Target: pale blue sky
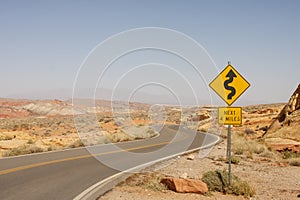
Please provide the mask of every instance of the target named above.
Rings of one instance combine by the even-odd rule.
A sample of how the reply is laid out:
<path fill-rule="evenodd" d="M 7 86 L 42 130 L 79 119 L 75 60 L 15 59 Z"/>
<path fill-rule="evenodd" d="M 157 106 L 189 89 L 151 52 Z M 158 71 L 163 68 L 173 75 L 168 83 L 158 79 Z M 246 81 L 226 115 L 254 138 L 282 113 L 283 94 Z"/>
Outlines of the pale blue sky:
<path fill-rule="evenodd" d="M 68 93 L 71 89 L 78 69 L 81 64 L 90 51 L 98 44 L 110 36 L 129 29 L 143 27 L 159 27 L 177 30 L 193 38 L 207 50 L 220 70 L 224 69 L 229 59 L 236 68 L 252 85 L 241 98 L 247 103 L 267 103 L 287 101 L 291 94 L 300 82 L 299 78 L 300 72 L 300 1 L 283 0 L 231 1 L 212 1 L 190 0 L 186 1 L 162 0 L 147 0 L 77 1 L 30 1 L 0 0 L 0 97 L 29 97 L 41 91 L 45 91 L 45 98 L 59 98 L 62 94 L 56 91 L 63 89 Z"/>

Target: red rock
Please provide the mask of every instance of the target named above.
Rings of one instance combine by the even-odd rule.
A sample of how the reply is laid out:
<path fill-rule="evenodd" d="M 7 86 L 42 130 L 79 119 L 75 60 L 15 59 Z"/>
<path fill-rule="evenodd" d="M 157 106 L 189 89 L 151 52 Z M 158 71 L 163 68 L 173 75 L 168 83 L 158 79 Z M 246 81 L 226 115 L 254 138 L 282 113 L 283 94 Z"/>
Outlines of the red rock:
<path fill-rule="evenodd" d="M 201 181 L 202 180 L 186 179 L 174 178 L 170 177 L 166 177 L 161 180 L 161 183 L 165 184 L 169 189 L 179 193 L 196 193 L 203 194 L 207 192 L 208 190 L 207 184 Z"/>

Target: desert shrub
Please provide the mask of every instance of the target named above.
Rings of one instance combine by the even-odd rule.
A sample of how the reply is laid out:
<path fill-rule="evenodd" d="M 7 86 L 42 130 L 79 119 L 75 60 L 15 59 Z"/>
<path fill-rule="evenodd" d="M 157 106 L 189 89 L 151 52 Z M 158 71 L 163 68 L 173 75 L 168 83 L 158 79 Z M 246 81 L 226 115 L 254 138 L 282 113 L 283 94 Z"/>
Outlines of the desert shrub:
<path fill-rule="evenodd" d="M 246 155 L 246 158 L 253 159 L 254 157 L 253 158 L 253 153 L 252 152 L 248 152 Z"/>
<path fill-rule="evenodd" d="M 219 161 L 223 161 L 226 162 L 226 158 L 224 157 L 219 157 L 215 160 Z"/>
<path fill-rule="evenodd" d="M 31 139 L 30 138 L 27 142 L 27 144 L 33 144 L 35 142 Z"/>
<path fill-rule="evenodd" d="M 251 197 L 255 195 L 255 191 L 253 187 L 252 187 L 245 181 L 243 181 L 238 177 L 232 174 L 232 184 L 230 188 L 228 182 L 228 177 L 229 175 L 227 171 L 216 170 L 214 171 L 210 171 L 205 173 L 202 178 L 202 181 L 206 183 L 209 189 L 209 191 L 214 191 L 221 192 L 225 194 L 243 195 L 243 196 L 247 197 Z"/>
<path fill-rule="evenodd" d="M 260 156 L 268 158 L 277 158 L 278 155 L 274 152 L 269 150 L 265 151 L 264 152 L 260 154 Z"/>
<path fill-rule="evenodd" d="M 244 153 L 245 149 L 241 146 L 237 146 L 234 151 L 236 155 L 242 155 Z"/>
<path fill-rule="evenodd" d="M 7 157 L 10 156 L 14 156 L 28 154 L 41 152 L 45 151 L 41 148 L 36 146 L 26 145 L 22 145 L 24 146 L 20 146 L 12 149 L 4 153 L 3 156 Z"/>
<path fill-rule="evenodd" d="M 100 144 L 106 144 L 111 143 L 107 136 L 103 136 L 105 135 L 97 137 L 97 142 L 95 143 Z M 85 142 L 83 143 L 89 145 L 90 145 L 88 141 L 87 141 Z"/>
<path fill-rule="evenodd" d="M 248 135 L 252 135 L 255 134 L 255 131 L 251 130 L 253 129 L 246 128 L 244 132 Z"/>
<path fill-rule="evenodd" d="M 240 158 L 236 156 L 233 156 L 232 154 L 231 159 L 231 163 L 234 164 L 238 164 L 240 162 Z M 228 163 L 228 159 L 224 157 L 220 157 L 215 160 L 219 161 L 223 161 L 227 163 Z"/>
<path fill-rule="evenodd" d="M 292 158 L 288 160 L 289 164 L 289 165 L 294 166 L 299 166 L 300 168 L 300 158 Z"/>
<path fill-rule="evenodd" d="M 141 187 L 155 191 L 162 191 L 167 189 L 167 187 L 163 184 L 161 183 L 162 175 L 161 175 L 157 173 L 141 173 L 139 174 L 135 174 L 131 176 L 124 181 L 119 184 L 122 185 L 137 186 Z"/>
<path fill-rule="evenodd" d="M 231 163 L 234 164 L 238 164 L 240 162 L 240 158 L 236 156 L 231 156 Z"/>
<path fill-rule="evenodd" d="M 298 158 L 300 158 L 300 153 L 297 153 L 287 150 L 285 151 L 284 151 L 282 155 L 283 159 Z"/>
<path fill-rule="evenodd" d="M 73 142 L 73 143 L 69 145 L 69 148 L 74 148 L 83 147 L 84 146 L 83 142 L 79 139 Z"/>
<path fill-rule="evenodd" d="M 50 145 L 47 149 L 47 151 L 53 151 L 57 149 L 56 147 L 51 145 L 51 147 Z"/>
<path fill-rule="evenodd" d="M 267 150 L 266 146 L 259 143 L 250 142 L 249 147 L 250 151 L 254 152 L 256 154 L 260 154 L 266 151 Z"/>
<path fill-rule="evenodd" d="M 117 132 L 119 133 L 114 133 L 107 136 L 109 140 L 113 143 L 121 142 L 130 141 L 134 139 L 134 138 L 125 133 L 121 132 Z"/>
<path fill-rule="evenodd" d="M 207 132 L 209 131 L 205 128 L 201 128 L 196 131 L 200 132 Z"/>
<path fill-rule="evenodd" d="M 4 135 L 6 136 L 2 135 L 0 136 L 0 140 L 11 140 L 15 137 L 11 135 Z"/>
<path fill-rule="evenodd" d="M 148 134 L 153 135 L 155 134 L 155 131 L 151 129 L 148 129 L 147 132 Z"/>

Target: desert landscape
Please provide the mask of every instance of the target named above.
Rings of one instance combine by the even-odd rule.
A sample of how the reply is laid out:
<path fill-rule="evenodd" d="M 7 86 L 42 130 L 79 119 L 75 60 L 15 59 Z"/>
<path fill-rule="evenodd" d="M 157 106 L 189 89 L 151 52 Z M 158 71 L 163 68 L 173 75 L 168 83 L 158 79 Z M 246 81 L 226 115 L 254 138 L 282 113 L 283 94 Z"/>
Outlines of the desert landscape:
<path fill-rule="evenodd" d="M 142 171 L 142 172 L 131 176 L 103 196 L 98 199 L 137 199 L 143 196 L 143 199 L 211 199 L 276 199 L 287 200 L 300 198 L 300 139 L 299 135 L 300 125 L 300 100 L 299 102 L 300 84 L 287 103 L 247 106 L 243 108 L 243 126 L 239 127 L 233 127 L 232 146 L 232 161 L 233 165 L 232 169 L 234 176 L 239 177 L 245 181 L 238 180 L 228 191 L 226 180 L 228 181 L 226 172 L 228 168 L 226 156 L 226 143 L 227 135 L 225 127 L 221 127 L 221 135 L 222 140 L 212 149 L 206 149 L 190 154 L 177 157 L 168 161 L 159 163 Z M 198 130 L 205 131 L 210 126 L 211 120 L 204 123 L 200 123 Z M 207 156 L 203 158 L 201 154 L 205 155 L 209 152 Z M 211 175 L 214 174 L 218 174 L 217 178 Z"/>
<path fill-rule="evenodd" d="M 214 148 L 181 156 L 159 163 L 131 176 L 99 199 L 136 199 L 143 195 L 144 199 L 276 199 L 298 199 L 300 194 L 300 139 L 299 135 L 300 125 L 300 104 L 299 97 L 300 85 L 287 103 L 245 106 L 243 108 L 243 126 L 232 127 L 232 152 L 233 174 L 245 182 L 248 186 L 234 192 L 225 190 L 226 185 L 213 189 L 209 182 L 205 182 L 204 191 L 198 191 L 199 188 L 179 191 L 168 184 L 176 179 L 176 184 L 181 184 L 182 188 L 190 181 L 203 180 L 207 172 L 213 170 L 217 173 L 226 173 L 227 167 L 226 149 L 227 127 L 216 124 L 216 113 L 217 107 L 213 106 L 191 107 L 182 108 L 174 106 L 164 106 L 165 117 L 158 116 L 162 107 L 139 103 L 130 103 L 126 112 L 112 112 L 112 102 L 104 100 L 97 100 L 94 107 L 90 107 L 82 100 L 75 106 L 71 101 L 51 100 L 30 100 L 0 99 L 1 116 L 0 125 L 0 148 L 2 157 L 15 156 L 26 154 L 66 149 L 113 142 L 122 142 L 153 137 L 158 134 L 150 128 L 155 123 L 161 123 L 178 125 L 180 124 L 194 130 L 216 134 L 220 136 L 221 140 Z M 86 135 L 78 134 L 78 128 L 73 117 L 80 116 L 88 120 L 90 116 L 96 116 L 98 125 L 101 129 L 100 135 L 88 134 L 97 131 L 93 125 L 83 124 Z M 126 103 L 118 102 L 118 106 Z M 95 141 L 94 137 L 101 138 Z"/>

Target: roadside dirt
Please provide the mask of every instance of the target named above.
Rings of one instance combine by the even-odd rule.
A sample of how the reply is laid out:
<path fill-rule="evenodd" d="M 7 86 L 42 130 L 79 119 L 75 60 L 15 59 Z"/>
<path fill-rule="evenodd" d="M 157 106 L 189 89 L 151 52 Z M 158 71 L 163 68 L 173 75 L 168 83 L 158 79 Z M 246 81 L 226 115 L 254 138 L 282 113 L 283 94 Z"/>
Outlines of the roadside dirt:
<path fill-rule="evenodd" d="M 300 194 L 300 168 L 295 166 L 288 166 L 287 163 L 281 162 L 274 158 L 268 158 L 256 155 L 251 159 L 241 157 L 240 163 L 232 166 L 232 173 L 246 181 L 256 189 L 256 195 L 250 199 L 267 199 L 285 200 L 300 199 L 296 196 Z M 195 160 L 187 160 L 188 155 L 181 156 L 155 165 L 142 171 L 145 172 L 158 173 L 175 177 L 185 177 L 195 179 L 200 179 L 205 172 L 217 169 L 223 170 L 228 168 L 228 164 L 218 158 L 224 158 L 226 153 L 226 144 L 225 140 L 213 148 L 209 155 L 202 159 L 198 157 L 199 153 L 193 153 Z M 165 200 L 178 199 L 182 200 L 191 199 L 224 199 L 226 200 L 233 199 L 237 200 L 242 199 L 248 199 L 241 196 L 224 195 L 220 193 L 214 192 L 206 196 L 198 194 L 182 194 L 167 190 L 159 192 L 135 186 L 122 185 L 124 186 L 117 186 L 99 199 L 106 200 L 112 199 L 119 200 L 132 200 L 136 199 L 155 200 Z"/>

